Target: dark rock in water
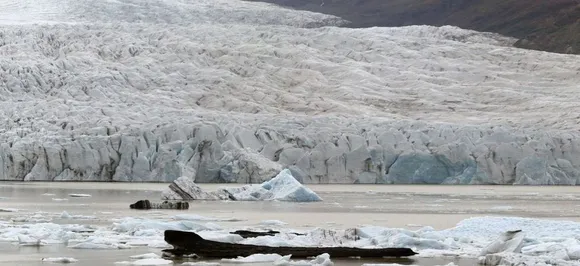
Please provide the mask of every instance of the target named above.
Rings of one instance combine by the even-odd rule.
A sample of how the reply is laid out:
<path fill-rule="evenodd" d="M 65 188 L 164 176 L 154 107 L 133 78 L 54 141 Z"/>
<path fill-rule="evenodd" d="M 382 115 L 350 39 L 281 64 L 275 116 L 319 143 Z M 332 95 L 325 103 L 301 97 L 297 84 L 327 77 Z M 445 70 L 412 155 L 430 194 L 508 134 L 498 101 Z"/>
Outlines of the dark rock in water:
<path fill-rule="evenodd" d="M 163 250 L 164 254 L 169 254 L 177 257 L 194 255 L 200 258 L 235 258 L 239 256 L 244 257 L 259 253 L 264 254 L 270 254 L 275 253 L 283 256 L 290 255 L 300 258 L 315 257 L 326 252 L 333 258 L 357 257 L 366 258 L 401 257 L 408 257 L 418 254 L 408 248 L 378 248 L 374 249 L 343 247 L 277 247 L 254 245 L 236 244 L 213 241 L 204 239 L 196 233 L 190 232 L 171 230 L 166 230 L 164 234 L 164 240 L 175 248 Z"/>
<path fill-rule="evenodd" d="M 245 230 L 236 230 L 238 231 L 230 232 L 230 234 L 235 234 L 239 235 L 243 238 L 253 238 L 263 236 L 273 236 L 280 233 L 279 231 L 270 230 L 262 232 Z M 304 234 L 296 233 L 292 233 L 290 234 L 299 235 L 306 235 Z"/>
<path fill-rule="evenodd" d="M 173 202 L 168 201 L 164 201 L 160 203 L 152 203 L 148 200 L 140 200 L 133 204 L 130 204 L 130 208 L 133 209 L 147 210 L 150 209 L 169 209 L 184 210 L 189 209 L 189 203 L 185 201 Z"/>
<path fill-rule="evenodd" d="M 151 209 L 151 204 L 149 200 L 140 200 L 133 204 L 130 204 L 130 208 L 133 209 L 140 209 L 142 210 L 147 209 Z"/>
<path fill-rule="evenodd" d="M 259 232 L 246 230 L 236 230 L 238 231 L 230 232 L 230 234 L 235 234 L 239 235 L 243 238 L 253 238 L 261 236 L 273 236 L 280 233 L 279 231 L 275 231 L 271 230 L 263 232 Z"/>

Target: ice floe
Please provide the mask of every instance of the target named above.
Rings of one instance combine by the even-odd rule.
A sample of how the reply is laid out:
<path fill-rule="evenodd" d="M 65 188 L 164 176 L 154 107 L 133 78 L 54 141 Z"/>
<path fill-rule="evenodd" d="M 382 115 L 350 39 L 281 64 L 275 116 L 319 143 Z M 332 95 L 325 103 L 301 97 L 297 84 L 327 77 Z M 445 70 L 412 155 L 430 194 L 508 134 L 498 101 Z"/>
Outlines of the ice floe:
<path fill-rule="evenodd" d="M 76 193 L 69 194 L 69 197 L 90 197 L 93 195 L 87 194 L 81 194 L 77 193 Z"/>
<path fill-rule="evenodd" d="M 71 263 L 78 262 L 78 260 L 74 258 L 68 257 L 52 257 L 48 258 L 42 258 L 42 261 L 48 262 L 61 263 Z"/>
<path fill-rule="evenodd" d="M 146 266 L 165 265 L 173 264 L 173 261 L 160 258 L 148 258 L 146 259 L 141 259 L 134 261 L 127 261 L 117 262 L 114 264 L 125 265 L 133 265 Z"/>
<path fill-rule="evenodd" d="M 238 235 L 229 233 L 236 228 L 235 224 L 223 225 L 214 224 L 210 221 L 215 219 L 192 216 L 193 220 L 176 220 L 170 216 L 163 219 L 150 219 L 130 217 L 115 219 L 111 225 L 95 226 L 72 224 L 13 222 L 0 222 L 0 242 L 12 242 L 23 245 L 44 245 L 65 244 L 72 249 L 127 249 L 135 247 L 164 248 L 170 247 L 163 241 L 163 231 L 168 229 L 190 231 L 196 232 L 206 239 L 231 243 L 277 246 L 346 246 L 366 248 L 391 247 L 406 247 L 414 249 L 420 257 L 442 257 L 451 256 L 478 259 L 492 265 L 509 262 L 534 261 L 566 266 L 576 264 L 580 257 L 580 223 L 568 221 L 509 217 L 481 217 L 465 219 L 452 228 L 439 230 L 426 226 L 414 230 L 373 226 L 362 226 L 344 229 L 306 228 L 299 230 L 284 227 L 278 234 L 245 239 Z M 312 265 L 289 261 L 284 257 L 256 255 L 252 257 L 238 260 L 240 262 L 267 258 L 277 265 Z M 130 263 L 135 263 L 140 260 L 144 263 L 153 259 L 159 259 L 156 254 L 143 254 L 132 257 Z M 319 265 L 326 265 L 323 259 L 319 258 Z"/>
<path fill-rule="evenodd" d="M 255 254 L 245 257 L 240 257 L 232 259 L 222 259 L 221 261 L 225 262 L 234 263 L 245 263 L 266 262 L 274 262 L 283 258 L 281 255 L 277 254 Z M 291 256 L 287 256 L 288 258 Z"/>

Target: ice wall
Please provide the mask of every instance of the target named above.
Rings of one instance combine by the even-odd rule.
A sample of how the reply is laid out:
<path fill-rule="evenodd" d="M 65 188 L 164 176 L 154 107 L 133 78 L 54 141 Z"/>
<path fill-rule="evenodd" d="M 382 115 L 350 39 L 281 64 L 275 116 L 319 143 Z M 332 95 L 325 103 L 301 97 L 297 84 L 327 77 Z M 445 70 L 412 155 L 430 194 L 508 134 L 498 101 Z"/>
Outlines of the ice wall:
<path fill-rule="evenodd" d="M 206 117 L 203 122 L 180 126 L 169 126 L 135 134 L 107 134 L 105 129 L 99 136 L 86 136 L 76 139 L 18 141 L 14 143 L 2 143 L 0 153 L 0 180 L 88 180 L 111 181 L 171 181 L 182 175 L 191 176 L 198 183 L 217 182 L 260 183 L 274 176 L 284 167 L 289 167 L 298 180 L 305 183 L 480 184 L 543 184 L 576 185 L 580 174 L 580 140 L 577 135 L 562 133 L 545 133 L 502 127 L 435 125 L 413 122 L 380 121 L 337 119 L 333 121 L 323 118 L 276 121 L 264 117 L 260 122 L 241 121 L 237 123 L 217 121 L 208 122 Z"/>
<path fill-rule="evenodd" d="M 303 183 L 357 183 L 576 184 L 580 162 L 576 148 L 580 109 L 578 92 L 580 61 L 578 56 L 553 54 L 512 48 L 513 39 L 446 26 L 442 27 L 415 26 L 396 28 L 351 29 L 336 27 L 346 22 L 336 17 L 281 8 L 267 4 L 233 0 L 168 1 L 158 0 L 46 0 L 32 1 L 4 0 L 0 6 L 0 180 L 36 180 L 171 181 L 180 176 L 191 176 L 197 183 L 210 182 L 261 183 L 288 166 Z"/>

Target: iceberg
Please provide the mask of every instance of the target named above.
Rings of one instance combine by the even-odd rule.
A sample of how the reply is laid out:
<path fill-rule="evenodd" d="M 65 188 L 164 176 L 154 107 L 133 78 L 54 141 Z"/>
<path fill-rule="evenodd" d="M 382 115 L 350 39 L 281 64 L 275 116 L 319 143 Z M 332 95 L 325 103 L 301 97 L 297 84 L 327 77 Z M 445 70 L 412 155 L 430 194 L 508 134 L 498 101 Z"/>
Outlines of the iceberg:
<path fill-rule="evenodd" d="M 261 184 L 253 184 L 232 188 L 221 188 L 214 192 L 205 192 L 189 178 L 184 176 L 179 178 L 170 184 L 169 188 L 163 191 L 162 195 L 162 199 L 167 200 L 223 200 L 246 201 L 262 201 L 271 200 L 295 202 L 311 202 L 322 201 L 322 198 L 310 189 L 306 187 L 296 180 L 289 169 L 284 169 L 270 180 L 266 181 Z"/>

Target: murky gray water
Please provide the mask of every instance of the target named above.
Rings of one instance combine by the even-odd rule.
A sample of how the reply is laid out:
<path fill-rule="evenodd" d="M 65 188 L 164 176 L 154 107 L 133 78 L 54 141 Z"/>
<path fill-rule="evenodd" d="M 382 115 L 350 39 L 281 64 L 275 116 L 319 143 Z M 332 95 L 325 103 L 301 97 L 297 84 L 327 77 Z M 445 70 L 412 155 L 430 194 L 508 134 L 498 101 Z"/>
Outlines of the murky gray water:
<path fill-rule="evenodd" d="M 0 221 L 40 211 L 54 213 L 66 211 L 72 214 L 97 216 L 98 220 L 52 220 L 56 223 L 85 223 L 103 225 L 111 225 L 111 219 L 132 216 L 155 218 L 167 217 L 179 213 L 186 213 L 225 218 L 238 218 L 244 221 L 221 223 L 225 226 L 256 226 L 260 221 L 274 219 L 288 222 L 288 227 L 299 228 L 319 227 L 332 228 L 343 228 L 368 224 L 391 227 L 401 227 L 413 229 L 423 225 L 429 225 L 439 229 L 452 227 L 460 220 L 471 217 L 497 215 L 560 219 L 580 221 L 580 189 L 575 187 L 467 186 L 400 186 L 334 185 L 313 185 L 309 186 L 323 198 L 323 202 L 313 203 L 200 201 L 193 203 L 187 211 L 164 210 L 146 211 L 130 210 L 127 205 L 141 199 L 157 200 L 167 184 L 100 183 L 15 183 L 5 182 L 0 184 L 0 208 L 17 208 L 19 212 L 0 212 Z M 129 256 L 152 252 L 159 253 L 160 249 L 136 248 L 128 250 L 73 250 L 59 244 L 41 247 L 23 247 L 10 243 L 0 243 L 0 265 L 47 265 L 39 260 L 44 257 L 70 256 L 81 260 L 80 265 L 112 265 L 116 262 L 129 260 Z M 451 262 L 461 265 L 474 265 L 474 260 L 434 259 L 416 259 L 399 262 L 403 264 L 430 265 L 444 264 Z M 359 265 L 370 261 L 352 260 L 334 260 L 336 265 Z M 87 198 L 68 197 L 70 193 L 83 193 L 93 195 Z M 201 185 L 204 189 L 212 190 L 222 185 Z"/>

